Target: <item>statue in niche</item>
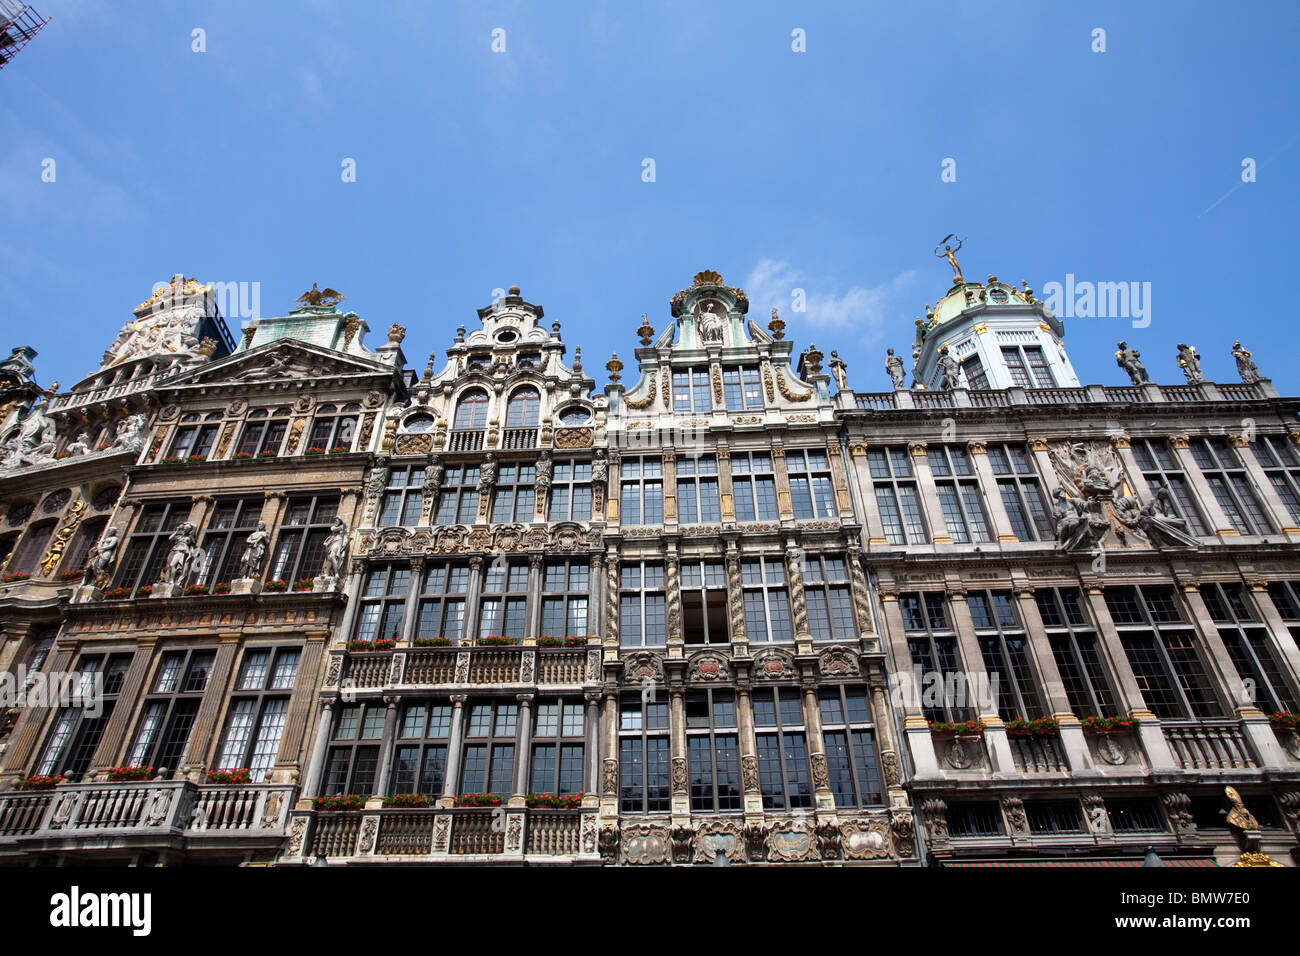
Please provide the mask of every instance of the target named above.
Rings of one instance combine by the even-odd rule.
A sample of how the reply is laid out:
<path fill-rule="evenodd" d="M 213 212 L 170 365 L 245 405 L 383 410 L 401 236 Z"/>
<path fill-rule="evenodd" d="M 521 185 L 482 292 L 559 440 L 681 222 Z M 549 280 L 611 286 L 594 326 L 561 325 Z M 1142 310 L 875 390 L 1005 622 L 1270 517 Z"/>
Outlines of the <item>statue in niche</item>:
<path fill-rule="evenodd" d="M 90 551 L 83 574 L 83 586 L 99 586 L 99 582 L 106 581 L 116 565 L 116 553 L 121 540 L 119 528 L 109 527 L 102 534 L 99 540 Z"/>
<path fill-rule="evenodd" d="M 239 561 L 239 577 L 244 578 L 255 578 L 259 576 L 265 559 L 270 538 L 269 534 L 266 530 L 265 522 L 259 521 L 255 531 L 248 538 Z"/>
<path fill-rule="evenodd" d="M 725 320 L 717 303 L 711 301 L 704 304 L 698 316 L 698 327 L 701 341 L 721 343 L 723 339 L 725 324 Z"/>

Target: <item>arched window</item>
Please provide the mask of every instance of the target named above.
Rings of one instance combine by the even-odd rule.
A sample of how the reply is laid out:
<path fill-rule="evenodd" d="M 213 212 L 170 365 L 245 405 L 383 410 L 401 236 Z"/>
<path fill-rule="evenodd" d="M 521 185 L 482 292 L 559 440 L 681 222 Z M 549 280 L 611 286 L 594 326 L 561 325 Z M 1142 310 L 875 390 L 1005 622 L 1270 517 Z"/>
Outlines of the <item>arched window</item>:
<path fill-rule="evenodd" d="M 39 560 L 43 555 L 54 531 L 56 522 L 51 521 L 30 526 L 7 569 L 7 573 L 33 573 Z"/>
<path fill-rule="evenodd" d="M 475 390 L 465 394 L 458 403 L 453 426 L 454 430 L 475 430 L 485 428 L 487 420 L 488 397 L 485 391 Z"/>
<path fill-rule="evenodd" d="M 540 399 L 539 393 L 535 388 L 528 387 L 519 389 L 513 393 L 508 404 L 506 428 L 514 428 L 537 427 L 539 419 Z"/>

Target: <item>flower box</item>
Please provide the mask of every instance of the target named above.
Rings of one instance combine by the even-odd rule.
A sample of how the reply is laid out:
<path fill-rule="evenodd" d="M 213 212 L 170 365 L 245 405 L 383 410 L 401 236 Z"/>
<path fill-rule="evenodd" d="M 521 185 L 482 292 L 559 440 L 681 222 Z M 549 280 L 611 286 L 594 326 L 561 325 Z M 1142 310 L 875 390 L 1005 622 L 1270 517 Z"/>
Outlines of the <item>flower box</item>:
<path fill-rule="evenodd" d="M 225 582 L 219 582 L 213 586 L 213 594 L 229 594 L 231 590 L 230 584 Z"/>
<path fill-rule="evenodd" d="M 422 647 L 443 647 L 454 646 L 455 642 L 453 639 L 444 637 L 421 638 L 417 637 L 412 640 L 413 646 Z"/>
<path fill-rule="evenodd" d="M 198 463 L 207 461 L 207 455 L 190 455 L 185 458 L 187 463 Z"/>
<path fill-rule="evenodd" d="M 135 594 L 137 597 L 146 598 L 150 597 L 152 592 L 152 585 L 145 584 L 137 588 Z"/>
<path fill-rule="evenodd" d="M 206 775 L 206 782 L 212 784 L 247 784 L 251 782 L 251 774 L 248 768 L 242 769 L 216 770 L 209 771 Z"/>
<path fill-rule="evenodd" d="M 426 808 L 432 806 L 437 798 L 421 794 L 399 794 L 384 798 L 383 806 L 387 808 Z"/>
<path fill-rule="evenodd" d="M 1014 718 L 1005 722 L 1006 733 L 1010 736 L 1057 736 L 1060 732 L 1059 721 L 1051 716 L 1033 719 Z"/>
<path fill-rule="evenodd" d="M 236 461 L 252 460 L 253 456 L 251 453 L 241 452 L 237 452 L 231 455 L 231 460 Z"/>
<path fill-rule="evenodd" d="M 172 457 L 164 457 L 158 461 L 161 464 L 171 464 L 180 463 L 184 460 L 180 457 Z"/>
<path fill-rule="evenodd" d="M 306 449 L 303 453 L 306 456 L 316 456 L 325 454 L 326 450 L 322 448 L 313 446 Z"/>
<path fill-rule="evenodd" d="M 396 645 L 396 640 L 390 639 L 380 639 L 375 641 L 355 640 L 348 641 L 347 646 L 347 651 L 358 652 L 385 651 L 391 651 Z"/>
<path fill-rule="evenodd" d="M 118 600 L 127 599 L 130 595 L 130 589 L 125 587 L 118 587 L 103 592 L 103 598 L 106 600 Z"/>
<path fill-rule="evenodd" d="M 349 452 L 350 448 L 347 446 L 335 446 L 329 450 L 329 454 L 341 454 Z"/>
<path fill-rule="evenodd" d="M 151 779 L 154 774 L 154 768 L 141 766 L 121 766 L 112 768 L 107 771 L 108 780 L 115 782 L 139 781 Z"/>
<path fill-rule="evenodd" d="M 16 783 L 14 789 L 22 791 L 38 791 L 51 790 L 59 783 L 63 782 L 65 778 L 61 775 L 33 775 Z"/>
<path fill-rule="evenodd" d="M 530 793 L 525 795 L 525 802 L 529 808 L 570 810 L 571 809 L 579 809 L 582 805 L 583 793 L 561 795 L 545 793 L 540 794 Z"/>
<path fill-rule="evenodd" d="M 260 461 L 265 461 L 272 460 L 278 457 L 278 453 L 275 451 L 262 451 L 257 454 L 256 458 Z"/>
<path fill-rule="evenodd" d="M 977 720 L 959 722 L 943 721 L 929 721 L 929 727 L 932 735 L 948 735 L 952 736 L 971 735 L 982 735 L 984 731 L 984 725 Z"/>
<path fill-rule="evenodd" d="M 66 581 L 82 577 L 84 574 L 85 568 L 78 568 L 64 571 L 60 575 L 61 580 Z"/>
<path fill-rule="evenodd" d="M 520 640 L 519 638 L 491 635 L 479 638 L 476 643 L 481 646 L 514 646 L 518 644 Z"/>
<path fill-rule="evenodd" d="M 455 801 L 455 807 L 493 807 L 500 806 L 502 802 L 502 796 L 495 794 L 470 793 L 458 796 Z"/>
<path fill-rule="evenodd" d="M 270 592 L 283 592 L 288 589 L 288 585 L 286 581 L 282 579 L 272 581 L 264 581 L 263 590 Z"/>
<path fill-rule="evenodd" d="M 31 578 L 31 573 L 27 572 L 17 572 L 15 573 L 7 574 L 0 578 L 0 582 L 7 583 L 11 583 L 19 581 L 23 581 Z"/>
<path fill-rule="evenodd" d="M 1130 718 L 1117 716 L 1106 717 L 1088 716 L 1081 721 L 1082 730 L 1086 733 L 1098 734 L 1117 733 L 1131 733 L 1137 729 L 1137 722 Z"/>
<path fill-rule="evenodd" d="M 307 591 L 313 589 L 315 582 L 313 577 L 308 579 L 301 579 L 295 582 L 292 586 L 292 591 Z"/>
<path fill-rule="evenodd" d="M 1269 720 L 1274 729 L 1295 731 L 1300 730 L 1300 715 L 1289 713 L 1291 712 L 1276 712 L 1269 715 Z"/>
<path fill-rule="evenodd" d="M 206 585 L 189 585 L 184 589 L 183 594 L 187 596 L 194 596 L 206 594 L 209 591 Z"/>
<path fill-rule="evenodd" d="M 313 809 L 320 811 L 358 811 L 364 809 L 366 802 L 366 798 L 358 795 L 349 795 L 345 796 L 323 796 L 312 798 Z"/>

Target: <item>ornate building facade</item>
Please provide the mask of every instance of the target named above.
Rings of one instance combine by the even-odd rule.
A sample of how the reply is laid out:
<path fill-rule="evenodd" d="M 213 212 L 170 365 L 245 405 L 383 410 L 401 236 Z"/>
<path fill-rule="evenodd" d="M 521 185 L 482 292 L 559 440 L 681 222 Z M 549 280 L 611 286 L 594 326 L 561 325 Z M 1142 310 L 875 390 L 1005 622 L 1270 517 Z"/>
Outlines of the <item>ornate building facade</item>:
<path fill-rule="evenodd" d="M 1296 735 L 1300 618 L 1300 401 L 1280 398 L 1237 342 L 1240 385 L 1203 382 L 1195 349 L 1178 347 L 1186 385 L 1151 384 L 1137 352 L 1121 342 L 1116 358 L 1133 385 L 1080 387 L 1062 345 L 1063 325 L 1024 287 L 965 281 L 952 254 L 954 285 L 917 326 L 912 389 L 891 350 L 889 393 L 853 392 L 838 354 L 795 350 L 775 309 L 764 328 L 749 319 L 746 294 L 707 270 L 674 297 L 662 333 L 642 316 L 634 374 L 614 355 L 602 394 L 543 313 L 513 287 L 420 372 L 406 368 L 401 325 L 372 350 L 365 321 L 315 286 L 287 316 L 254 320 L 233 342 L 206 287 L 178 276 L 137 309 L 92 374 L 66 394 L 35 385 L 31 349 L 18 348 L 0 370 L 1 667 L 14 689 L 0 733 L 0 857 L 10 862 L 324 864 L 443 863 L 964 865 L 1139 861 L 1148 848 L 1184 866 L 1267 857 L 1295 865 L 1300 804 L 1300 739 Z"/>

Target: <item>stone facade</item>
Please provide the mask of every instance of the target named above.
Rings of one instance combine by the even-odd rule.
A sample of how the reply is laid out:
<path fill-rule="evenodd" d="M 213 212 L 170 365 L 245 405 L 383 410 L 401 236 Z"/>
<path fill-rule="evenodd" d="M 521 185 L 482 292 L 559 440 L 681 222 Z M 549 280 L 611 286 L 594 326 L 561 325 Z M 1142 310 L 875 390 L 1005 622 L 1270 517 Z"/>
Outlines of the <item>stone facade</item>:
<path fill-rule="evenodd" d="M 287 316 L 255 320 L 235 345 L 200 284 L 178 277 L 137 308 L 96 371 L 66 394 L 34 385 L 31 349 L 17 349 L 1 371 L 0 670 L 42 677 L 78 670 L 99 691 L 103 713 L 30 695 L 13 703 L 0 727 L 0 776 L 20 789 L 0 795 L 0 858 L 12 861 L 438 863 L 976 865 L 1009 859 L 1135 861 L 1147 847 L 1181 863 L 1232 862 L 1244 850 L 1294 865 L 1300 804 L 1300 738 L 1282 713 L 1295 713 L 1300 662 L 1300 463 L 1297 400 L 1279 398 L 1268 381 L 1079 387 L 1060 341 L 1064 327 L 1024 287 L 958 282 L 918 326 L 912 390 L 895 362 L 892 393 L 855 393 L 838 353 L 793 347 L 775 310 L 764 327 L 749 319 L 746 294 L 707 270 L 674 297 L 662 332 L 642 316 L 634 373 L 613 356 L 603 395 L 541 311 L 513 287 L 420 372 L 407 369 L 400 324 L 371 350 L 366 321 L 314 287 Z"/>

